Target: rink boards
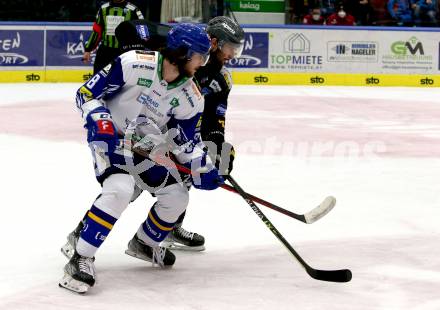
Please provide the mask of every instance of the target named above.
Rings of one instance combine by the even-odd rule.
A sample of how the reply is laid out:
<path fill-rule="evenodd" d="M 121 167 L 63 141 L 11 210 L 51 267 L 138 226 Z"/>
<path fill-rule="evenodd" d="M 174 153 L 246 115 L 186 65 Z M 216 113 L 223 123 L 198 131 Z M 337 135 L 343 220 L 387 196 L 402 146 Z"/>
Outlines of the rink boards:
<path fill-rule="evenodd" d="M 440 43 L 437 28 L 356 27 L 310 27 L 294 25 L 285 26 L 275 25 L 244 25 L 246 36 L 243 54 L 240 58 L 231 60 L 227 65 L 231 70 L 235 84 L 260 85 L 317 85 L 388 86 L 436 87 L 440 85 Z M 0 82 L 80 82 L 89 80 L 93 67 L 82 63 L 85 43 L 90 35 L 91 25 L 84 23 L 56 23 L 32 24 L 0 23 Z"/>

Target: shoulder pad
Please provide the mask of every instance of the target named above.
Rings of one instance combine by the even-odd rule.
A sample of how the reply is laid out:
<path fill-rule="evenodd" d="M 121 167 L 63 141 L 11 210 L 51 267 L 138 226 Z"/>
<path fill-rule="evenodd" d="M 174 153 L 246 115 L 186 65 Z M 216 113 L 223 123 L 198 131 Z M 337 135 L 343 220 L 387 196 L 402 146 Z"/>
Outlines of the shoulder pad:
<path fill-rule="evenodd" d="M 158 58 L 155 52 L 151 52 L 151 54 L 144 53 L 143 51 L 133 50 L 122 54 L 118 57 L 121 59 L 121 63 L 126 64 L 132 67 L 132 69 L 136 69 L 155 70 Z"/>
<path fill-rule="evenodd" d="M 200 92 L 200 88 L 199 88 L 197 83 L 194 82 L 194 80 L 191 80 L 191 87 L 195 96 L 196 96 L 198 100 L 203 100 L 203 97 Z"/>

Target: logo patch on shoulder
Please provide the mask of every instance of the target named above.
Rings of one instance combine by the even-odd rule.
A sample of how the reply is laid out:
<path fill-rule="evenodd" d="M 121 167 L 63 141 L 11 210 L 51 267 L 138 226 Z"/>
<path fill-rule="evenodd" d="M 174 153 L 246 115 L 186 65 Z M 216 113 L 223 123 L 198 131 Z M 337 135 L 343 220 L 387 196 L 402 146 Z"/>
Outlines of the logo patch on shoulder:
<path fill-rule="evenodd" d="M 107 76 L 110 71 L 112 67 L 112 63 L 109 64 L 101 70 L 101 73 L 103 76 Z"/>

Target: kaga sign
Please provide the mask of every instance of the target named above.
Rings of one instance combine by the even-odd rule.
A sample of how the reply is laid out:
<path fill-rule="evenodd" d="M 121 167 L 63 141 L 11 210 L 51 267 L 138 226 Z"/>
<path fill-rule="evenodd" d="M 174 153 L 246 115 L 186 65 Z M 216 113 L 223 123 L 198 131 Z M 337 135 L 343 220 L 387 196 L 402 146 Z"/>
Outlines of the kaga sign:
<path fill-rule="evenodd" d="M 268 64 L 268 33 L 245 33 L 245 40 L 243 52 L 241 57 L 229 60 L 226 67 L 235 68 L 267 68 Z"/>
<path fill-rule="evenodd" d="M 48 66 L 85 66 L 82 61 L 83 55 L 85 51 L 85 45 L 90 33 L 89 31 L 69 30 L 47 30 L 47 53 L 46 62 Z M 95 58 L 93 54 L 91 58 Z"/>

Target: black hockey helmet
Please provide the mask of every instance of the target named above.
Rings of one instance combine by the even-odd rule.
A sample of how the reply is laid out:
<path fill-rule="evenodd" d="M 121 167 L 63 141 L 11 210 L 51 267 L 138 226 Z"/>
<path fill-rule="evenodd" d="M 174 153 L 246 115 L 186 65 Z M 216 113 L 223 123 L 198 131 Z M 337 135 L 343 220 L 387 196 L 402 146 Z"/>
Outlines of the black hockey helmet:
<path fill-rule="evenodd" d="M 243 30 L 237 22 L 226 16 L 217 16 L 212 19 L 208 22 L 206 30 L 210 37 L 218 39 L 218 44 L 221 50 L 226 44 L 234 48 L 234 53 L 235 57 L 240 57 L 243 50 L 244 45 L 244 41 L 245 35 Z"/>

